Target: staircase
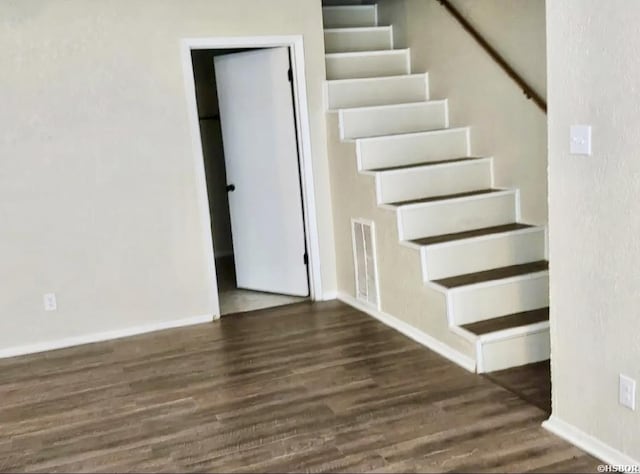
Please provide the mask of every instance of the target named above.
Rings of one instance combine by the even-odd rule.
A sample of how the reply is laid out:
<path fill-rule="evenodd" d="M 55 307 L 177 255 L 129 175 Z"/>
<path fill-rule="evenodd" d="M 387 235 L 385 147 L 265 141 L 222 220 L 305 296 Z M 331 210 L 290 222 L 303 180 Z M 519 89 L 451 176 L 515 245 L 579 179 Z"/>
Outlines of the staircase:
<path fill-rule="evenodd" d="M 469 341 L 475 348 L 476 371 L 489 372 L 549 359 L 548 280 L 545 228 L 520 223 L 519 190 L 496 188 L 493 178 L 493 157 L 474 157 L 470 144 L 470 128 L 449 128 L 447 100 L 430 100 L 427 73 L 412 73 L 409 49 L 393 49 L 393 26 L 378 26 L 377 5 L 324 5 L 323 10 L 326 57 L 328 109 L 338 115 L 340 140 L 355 143 L 358 173 L 374 177 L 377 206 L 396 214 L 399 245 L 412 247 L 420 259 L 424 284 L 444 294 L 449 330 Z"/>

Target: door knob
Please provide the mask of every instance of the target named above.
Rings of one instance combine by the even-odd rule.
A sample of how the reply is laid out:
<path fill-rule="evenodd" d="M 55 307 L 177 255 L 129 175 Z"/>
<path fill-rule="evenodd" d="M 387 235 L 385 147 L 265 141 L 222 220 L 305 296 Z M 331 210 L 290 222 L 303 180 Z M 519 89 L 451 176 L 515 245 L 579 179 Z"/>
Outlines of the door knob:
<path fill-rule="evenodd" d="M 229 184 L 231 185 L 227 185 L 226 188 L 227 192 L 231 192 L 235 191 L 235 185 L 233 184 Z"/>

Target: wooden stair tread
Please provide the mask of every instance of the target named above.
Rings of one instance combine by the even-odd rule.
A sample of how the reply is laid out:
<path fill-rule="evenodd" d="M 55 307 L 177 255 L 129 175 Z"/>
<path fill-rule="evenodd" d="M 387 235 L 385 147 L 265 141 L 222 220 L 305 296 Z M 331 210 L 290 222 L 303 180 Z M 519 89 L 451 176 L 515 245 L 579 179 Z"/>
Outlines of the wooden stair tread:
<path fill-rule="evenodd" d="M 500 317 L 463 325 L 460 327 L 478 336 L 499 331 L 533 324 L 549 320 L 549 308 L 542 308 L 540 309 L 512 314 Z"/>
<path fill-rule="evenodd" d="M 444 200 L 481 195 L 499 192 L 504 190 L 492 189 L 481 189 L 483 190 L 478 190 L 467 192 L 448 195 L 434 196 L 433 197 L 414 199 L 412 200 L 389 203 L 390 206 L 396 206 L 398 207 L 404 205 L 417 204 L 433 202 Z"/>
<path fill-rule="evenodd" d="M 367 171 L 376 172 L 381 172 L 408 169 L 451 163 L 453 163 L 483 159 L 480 157 L 464 157 L 460 158 L 446 160 L 434 161 L 417 163 L 406 165 L 402 165 L 390 167 L 380 168 L 369 170 Z"/>
<path fill-rule="evenodd" d="M 520 223 L 512 223 L 504 225 L 478 229 L 463 232 L 440 235 L 411 240 L 412 243 L 423 246 L 453 241 L 461 240 L 469 238 L 494 234 L 502 233 L 530 228 L 534 226 Z"/>
<path fill-rule="evenodd" d="M 451 277 L 433 281 L 436 283 L 447 288 L 454 288 L 488 281 L 497 280 L 548 270 L 548 261 L 538 261 L 529 263 L 510 266 L 468 274 Z"/>

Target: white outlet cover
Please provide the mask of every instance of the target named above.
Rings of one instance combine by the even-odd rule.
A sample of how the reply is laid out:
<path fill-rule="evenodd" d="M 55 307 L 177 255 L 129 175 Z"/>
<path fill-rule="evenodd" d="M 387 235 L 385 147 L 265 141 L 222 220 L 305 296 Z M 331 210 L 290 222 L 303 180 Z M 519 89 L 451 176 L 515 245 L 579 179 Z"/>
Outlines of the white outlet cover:
<path fill-rule="evenodd" d="M 624 406 L 630 409 L 635 411 L 636 387 L 636 381 L 630 377 L 620 374 L 619 379 L 619 403 Z"/>
<path fill-rule="evenodd" d="M 45 311 L 56 311 L 57 309 L 57 302 L 55 293 L 48 293 L 43 295 L 43 302 Z"/>
<path fill-rule="evenodd" d="M 574 155 L 585 155 L 590 156 L 592 153 L 592 127 L 589 125 L 572 125 L 570 128 L 570 153 Z"/>

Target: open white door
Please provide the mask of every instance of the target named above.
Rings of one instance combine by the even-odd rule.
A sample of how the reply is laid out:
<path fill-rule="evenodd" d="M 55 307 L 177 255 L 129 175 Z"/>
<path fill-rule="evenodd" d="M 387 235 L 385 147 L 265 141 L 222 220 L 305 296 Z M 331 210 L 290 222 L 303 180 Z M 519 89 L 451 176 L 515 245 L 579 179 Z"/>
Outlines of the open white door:
<path fill-rule="evenodd" d="M 228 193 L 237 283 L 239 288 L 301 296 L 307 296 L 309 292 L 305 251 L 305 239 L 294 110 L 289 72 L 290 66 L 288 48 L 281 47 L 224 55 L 214 58 L 228 186 L 234 189 Z"/>

